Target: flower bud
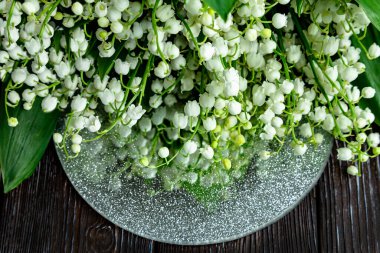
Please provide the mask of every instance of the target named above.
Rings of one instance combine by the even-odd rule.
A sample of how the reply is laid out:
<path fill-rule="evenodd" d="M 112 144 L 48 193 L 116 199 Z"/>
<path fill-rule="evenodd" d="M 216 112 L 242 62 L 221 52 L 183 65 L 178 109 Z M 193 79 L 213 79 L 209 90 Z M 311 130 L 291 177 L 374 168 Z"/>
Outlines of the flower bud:
<path fill-rule="evenodd" d="M 197 149 L 197 145 L 196 142 L 190 140 L 186 142 L 185 141 L 183 148 L 184 153 L 188 155 L 191 154 L 195 153 Z"/>
<path fill-rule="evenodd" d="M 58 21 L 61 21 L 63 19 L 63 15 L 62 12 L 56 12 L 56 13 L 53 18 Z"/>
<path fill-rule="evenodd" d="M 115 72 L 120 75 L 127 75 L 129 72 L 130 68 L 130 64 L 127 62 L 126 61 L 124 62 L 119 59 L 118 58 L 115 62 Z"/>
<path fill-rule="evenodd" d="M 369 158 L 369 157 L 367 153 L 360 153 L 358 157 L 359 162 L 367 162 Z"/>
<path fill-rule="evenodd" d="M 15 68 L 17 69 L 13 70 L 11 75 L 12 81 L 16 84 L 20 84 L 24 82 L 26 80 L 28 72 L 27 71 L 25 68 Z"/>
<path fill-rule="evenodd" d="M 271 38 L 272 31 L 270 29 L 266 28 L 265 28 L 263 29 L 262 29 L 260 34 L 263 39 L 267 39 Z"/>
<path fill-rule="evenodd" d="M 56 144 L 60 144 L 63 140 L 63 136 L 59 133 L 54 133 L 53 135 L 53 139 Z"/>
<path fill-rule="evenodd" d="M 280 29 L 286 26 L 287 26 L 287 16 L 283 14 L 277 13 L 273 15 L 272 20 L 272 24 L 276 29 Z"/>
<path fill-rule="evenodd" d="M 293 146 L 294 154 L 297 155 L 301 156 L 304 155 L 307 150 L 307 145 L 304 143 L 300 144 L 296 144 Z"/>
<path fill-rule="evenodd" d="M 169 155 L 169 149 L 166 147 L 161 147 L 158 151 L 158 153 L 159 157 L 163 158 L 167 158 Z"/>
<path fill-rule="evenodd" d="M 228 110 L 231 115 L 236 115 L 240 114 L 240 113 L 242 109 L 242 107 L 240 103 L 234 100 L 228 103 Z"/>
<path fill-rule="evenodd" d="M 138 125 L 141 131 L 145 133 L 150 131 L 152 128 L 152 122 L 150 118 L 145 117 L 141 119 L 140 119 L 138 123 Z"/>
<path fill-rule="evenodd" d="M 216 127 L 216 120 L 214 116 L 210 117 L 206 117 L 208 118 L 202 120 L 203 122 L 203 127 L 204 127 L 206 131 L 211 131 L 215 129 Z"/>
<path fill-rule="evenodd" d="M 208 61 L 213 57 L 215 53 L 215 49 L 211 43 L 209 42 L 208 42 L 200 46 L 200 55 L 203 60 Z"/>
<path fill-rule="evenodd" d="M 38 0 L 26 0 L 22 5 L 22 10 L 29 16 L 33 14 L 36 14 L 40 9 L 40 5 Z"/>
<path fill-rule="evenodd" d="M 380 155 L 380 147 L 373 147 L 372 150 L 373 154 L 376 156 Z"/>
<path fill-rule="evenodd" d="M 299 127 L 300 133 L 300 135 L 306 138 L 308 138 L 312 136 L 312 129 L 310 124 L 309 123 L 305 123 L 303 124 Z"/>
<path fill-rule="evenodd" d="M 317 132 L 314 136 L 314 140 L 316 144 L 321 144 L 323 141 L 324 140 L 324 136 L 322 134 L 318 133 Z"/>
<path fill-rule="evenodd" d="M 114 8 L 115 7 L 118 11 L 122 12 L 126 10 L 128 8 L 129 4 L 129 0 L 113 0 L 111 1 Z"/>
<path fill-rule="evenodd" d="M 222 161 L 222 163 L 224 167 L 226 170 L 230 170 L 232 166 L 231 164 L 231 160 L 227 158 L 224 158 Z"/>
<path fill-rule="evenodd" d="M 349 166 L 347 169 L 347 173 L 354 176 L 357 176 L 359 172 L 357 167 L 353 165 Z"/>
<path fill-rule="evenodd" d="M 292 45 L 286 49 L 287 55 L 287 61 L 292 64 L 294 64 L 300 61 L 301 57 L 302 57 L 302 53 L 301 48 L 299 45 Z"/>
<path fill-rule="evenodd" d="M 373 98 L 375 96 L 376 90 L 374 88 L 370 87 L 364 87 L 361 92 L 362 92 L 362 96 L 367 99 Z"/>
<path fill-rule="evenodd" d="M 71 108 L 73 112 L 81 112 L 86 108 L 87 104 L 87 99 L 78 95 L 74 97 L 71 102 Z"/>
<path fill-rule="evenodd" d="M 79 16 L 83 13 L 83 5 L 80 3 L 79 2 L 75 2 L 71 7 L 72 12 L 76 15 Z"/>
<path fill-rule="evenodd" d="M 257 30 L 253 29 L 247 29 L 247 31 L 245 33 L 245 39 L 247 39 L 249 41 L 256 41 L 257 39 L 258 33 L 257 35 Z"/>
<path fill-rule="evenodd" d="M 172 5 L 164 4 L 158 7 L 156 12 L 156 16 L 161 22 L 165 22 L 174 16 L 174 11 L 171 6 Z"/>
<path fill-rule="evenodd" d="M 234 141 L 237 146 L 241 146 L 242 145 L 246 142 L 245 138 L 242 134 L 238 134 L 234 139 Z"/>
<path fill-rule="evenodd" d="M 30 40 L 25 42 L 25 47 L 29 54 L 32 56 L 36 55 L 41 49 L 41 44 L 39 39 L 35 39 L 33 38 Z"/>
<path fill-rule="evenodd" d="M 177 100 L 175 96 L 171 94 L 170 94 L 166 96 L 164 100 L 164 103 L 169 107 L 170 107 L 177 103 Z"/>
<path fill-rule="evenodd" d="M 165 28 L 164 28 L 167 33 L 172 34 L 178 34 L 183 28 L 180 21 L 175 19 L 176 18 L 170 18 L 165 24 Z"/>
<path fill-rule="evenodd" d="M 229 69 L 224 71 L 225 84 L 225 88 L 224 92 L 226 96 L 237 96 L 239 91 L 239 82 L 240 80 L 239 75 L 237 70 L 233 68 L 231 68 Z"/>
<path fill-rule="evenodd" d="M 159 107 L 163 102 L 162 96 L 157 94 L 154 94 L 154 95 L 150 97 L 149 102 L 149 104 L 151 108 L 155 108 L 155 109 Z"/>
<path fill-rule="evenodd" d="M 107 15 L 107 4 L 104 2 L 100 1 L 95 4 L 95 13 L 99 18 L 104 17 Z"/>
<path fill-rule="evenodd" d="M 208 145 L 204 146 L 206 147 L 200 149 L 201 153 L 203 157 L 209 160 L 213 158 L 214 154 L 214 151 L 212 147 Z"/>
<path fill-rule="evenodd" d="M 367 142 L 370 147 L 377 147 L 379 145 L 380 141 L 380 137 L 379 133 L 370 133 L 367 138 Z"/>
<path fill-rule="evenodd" d="M 175 112 L 173 118 L 173 123 L 174 127 L 181 129 L 187 128 L 186 127 L 188 123 L 188 117 L 186 116 L 182 113 Z"/>
<path fill-rule="evenodd" d="M 32 103 L 26 102 L 23 104 L 23 109 L 27 111 L 31 110 L 32 106 L 33 106 Z"/>
<path fill-rule="evenodd" d="M 81 144 L 82 142 L 82 137 L 78 134 L 74 134 L 71 139 L 71 142 L 74 144 Z"/>
<path fill-rule="evenodd" d="M 71 149 L 74 154 L 78 154 L 81 150 L 81 146 L 78 144 L 72 144 L 71 147 Z"/>
<path fill-rule="evenodd" d="M 141 157 L 139 161 L 141 165 L 146 166 L 150 165 L 149 164 L 149 160 L 146 156 L 142 156 L 144 157 Z"/>
<path fill-rule="evenodd" d="M 293 89 L 294 89 L 294 85 L 291 81 L 287 80 L 284 80 L 280 85 L 280 87 L 281 91 L 285 94 L 290 94 Z"/>
<path fill-rule="evenodd" d="M 29 103 L 33 101 L 35 99 L 36 95 L 33 91 L 29 89 L 25 89 L 22 94 L 22 96 L 23 100 Z"/>
<path fill-rule="evenodd" d="M 356 139 L 359 143 L 364 143 L 366 140 L 367 136 L 364 132 L 362 133 L 357 134 Z"/>
<path fill-rule="evenodd" d="M 70 74 L 70 66 L 68 62 L 63 62 L 63 61 L 53 67 L 57 75 L 60 79 L 64 79 L 66 76 Z"/>
<path fill-rule="evenodd" d="M 78 57 L 80 58 L 77 58 L 75 62 L 75 66 L 78 71 L 86 72 L 89 71 L 89 70 L 91 66 L 91 60 L 86 58 Z"/>
<path fill-rule="evenodd" d="M 260 159 L 263 160 L 267 160 L 271 157 L 271 153 L 268 151 L 264 150 L 260 152 L 259 155 Z"/>
<path fill-rule="evenodd" d="M 206 109 L 210 109 L 214 106 L 215 102 L 215 97 L 206 92 L 207 93 L 200 94 L 199 98 L 199 102 L 201 107 Z"/>
<path fill-rule="evenodd" d="M 193 15 L 197 15 L 201 13 L 202 4 L 200 0 L 187 0 L 185 3 L 184 8 L 189 14 Z"/>
<path fill-rule="evenodd" d="M 154 70 L 154 74 L 158 77 L 160 78 L 164 78 L 170 75 L 171 72 L 170 67 L 166 62 L 162 61 L 161 61 Z"/>
<path fill-rule="evenodd" d="M 9 54 L 5 51 L 0 51 L 0 63 L 3 64 L 7 63 L 9 60 Z"/>
<path fill-rule="evenodd" d="M 374 59 L 378 58 L 380 55 L 380 47 L 375 43 L 374 43 L 369 47 L 368 52 L 369 58 Z"/>
<path fill-rule="evenodd" d="M 353 67 L 347 67 L 342 73 L 341 75 L 342 79 L 350 83 L 351 82 L 357 79 L 357 78 L 359 74 L 357 69 Z M 355 99 L 354 101 L 356 101 Z"/>
<path fill-rule="evenodd" d="M 48 113 L 48 112 L 52 112 L 56 108 L 58 104 L 58 100 L 57 98 L 50 95 L 49 95 L 43 99 L 41 105 L 43 112 Z"/>
<path fill-rule="evenodd" d="M 105 17 L 102 17 L 98 19 L 97 22 L 99 26 L 99 27 L 104 28 L 108 27 L 110 22 L 109 23 L 109 19 Z"/>
<path fill-rule="evenodd" d="M 13 90 L 9 92 L 7 98 L 10 103 L 14 105 L 18 104 L 20 100 L 20 96 L 19 95 L 16 91 Z"/>
<path fill-rule="evenodd" d="M 346 148 L 341 148 L 337 149 L 338 154 L 337 157 L 340 160 L 345 161 L 349 161 L 353 159 L 354 155 L 351 150 L 352 149 Z"/>
<path fill-rule="evenodd" d="M 87 122 L 86 128 L 91 132 L 95 132 L 99 131 L 99 130 L 101 126 L 101 124 L 98 116 L 90 116 Z"/>
<path fill-rule="evenodd" d="M 234 127 L 237 123 L 238 120 L 237 119 L 235 116 L 229 116 L 225 121 L 225 127 L 228 129 Z"/>
<path fill-rule="evenodd" d="M 11 118 L 8 118 L 8 126 L 11 127 L 16 127 L 18 125 L 18 121 L 17 118 L 13 117 L 9 117 Z"/>
<path fill-rule="evenodd" d="M 184 109 L 185 114 L 190 117 L 198 117 L 200 114 L 200 107 L 197 101 L 193 100 L 194 101 L 188 101 L 185 106 Z"/>
<path fill-rule="evenodd" d="M 112 22 L 110 27 L 112 32 L 116 34 L 122 33 L 124 28 L 121 22 L 117 21 L 114 21 Z"/>

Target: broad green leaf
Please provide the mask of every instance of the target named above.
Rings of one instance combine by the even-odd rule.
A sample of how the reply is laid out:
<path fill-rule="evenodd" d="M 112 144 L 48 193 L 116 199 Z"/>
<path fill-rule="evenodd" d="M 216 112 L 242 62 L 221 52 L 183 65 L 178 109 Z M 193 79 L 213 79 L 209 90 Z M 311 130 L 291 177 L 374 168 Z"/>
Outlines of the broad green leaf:
<path fill-rule="evenodd" d="M 369 107 L 374 114 L 376 119 L 375 121 L 377 125 L 380 125 L 380 74 L 379 76 L 380 68 L 380 58 L 373 60 L 368 59 L 364 51 L 362 49 L 360 61 L 365 64 L 366 70 L 363 74 L 359 75 L 358 79 L 353 83 L 360 88 L 371 86 L 376 90 L 376 94 L 374 98 L 370 99 L 361 99 L 361 107 Z M 367 32 L 366 37 L 361 41 L 367 49 L 375 42 L 380 45 L 380 32 L 376 30 L 374 26 L 369 26 Z M 357 40 L 353 39 L 352 41 L 354 46 L 359 48 L 360 46 Z"/>
<path fill-rule="evenodd" d="M 43 113 L 41 107 L 42 98 L 37 98 L 34 103 L 33 108 L 29 111 L 24 110 L 21 105 L 15 108 L 9 108 L 9 115 L 17 118 L 19 122 L 18 126 L 12 128 L 8 126 L 7 119 L 4 107 L 4 86 L 0 92 L 0 164 L 5 194 L 15 188 L 23 181 L 29 177 L 34 171 L 44 153 L 54 131 L 59 114 L 59 112 Z"/>
<path fill-rule="evenodd" d="M 114 65 L 115 60 L 116 60 L 123 49 L 125 49 L 124 46 L 125 43 L 119 42 L 115 42 L 115 52 L 111 57 L 105 58 L 101 58 L 99 55 L 97 62 L 98 62 L 98 66 L 97 70 L 100 77 L 102 79 L 111 71 Z"/>
<path fill-rule="evenodd" d="M 366 14 L 371 21 L 374 26 L 379 30 L 380 30 L 380 1 L 378 0 L 356 0 L 363 9 Z"/>
<path fill-rule="evenodd" d="M 236 0 L 204 0 L 204 2 L 208 5 L 216 12 L 223 18 L 221 19 L 227 20 L 228 16 L 228 15 L 232 10 L 233 9 L 236 2 Z"/>

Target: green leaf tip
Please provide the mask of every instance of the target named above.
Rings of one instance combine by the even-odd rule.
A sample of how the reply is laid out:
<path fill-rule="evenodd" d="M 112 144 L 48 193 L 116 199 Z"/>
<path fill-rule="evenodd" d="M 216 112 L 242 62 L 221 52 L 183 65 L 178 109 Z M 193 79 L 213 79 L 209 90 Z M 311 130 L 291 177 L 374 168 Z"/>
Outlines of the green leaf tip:
<path fill-rule="evenodd" d="M 236 2 L 236 0 L 205 0 L 203 1 L 215 11 L 219 15 L 220 15 L 223 20 L 226 21 L 230 12 L 232 11 Z"/>

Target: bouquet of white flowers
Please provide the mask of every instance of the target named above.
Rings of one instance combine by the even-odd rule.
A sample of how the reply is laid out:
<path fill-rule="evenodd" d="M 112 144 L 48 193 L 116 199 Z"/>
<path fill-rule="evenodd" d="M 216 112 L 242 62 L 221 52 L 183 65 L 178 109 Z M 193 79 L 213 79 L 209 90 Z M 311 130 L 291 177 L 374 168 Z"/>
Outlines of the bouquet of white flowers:
<path fill-rule="evenodd" d="M 259 159 L 267 159 L 278 153 L 287 138 L 292 137 L 292 146 L 296 155 L 303 155 L 307 149 L 324 142 L 323 135 L 315 129 L 321 128 L 330 133 L 337 139 L 346 143 L 346 147 L 338 149 L 338 159 L 349 162 L 348 174 L 361 175 L 361 163 L 380 154 L 380 135 L 371 131 L 371 126 L 379 112 L 379 99 L 375 97 L 380 78 L 375 74 L 380 63 L 376 58 L 380 57 L 379 34 L 370 20 L 379 28 L 380 6 L 376 1 L 324 0 L 204 0 L 143 0 L 139 1 L 117 0 L 54 0 L 50 1 L 28 0 L 24 1 L 2 0 L 0 4 L 0 62 L 1 94 L 0 161 L 5 191 L 11 190 L 32 173 L 51 136 L 68 157 L 74 159 L 80 153 L 81 143 L 95 141 L 105 136 L 112 136 L 116 145 L 128 148 L 129 175 L 152 179 L 159 176 L 166 190 L 178 189 L 185 185 L 195 185 L 206 188 L 215 185 L 224 186 L 243 176 L 248 166 L 247 159 L 257 139 L 275 144 L 259 152 Z M 64 118 L 65 129 L 54 133 L 55 124 L 59 116 Z"/>

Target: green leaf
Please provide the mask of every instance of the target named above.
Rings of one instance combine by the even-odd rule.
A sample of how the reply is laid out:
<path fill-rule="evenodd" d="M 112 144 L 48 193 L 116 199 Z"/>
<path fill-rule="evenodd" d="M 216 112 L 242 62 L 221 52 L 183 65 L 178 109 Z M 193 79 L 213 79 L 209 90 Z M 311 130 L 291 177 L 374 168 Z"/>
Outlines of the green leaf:
<path fill-rule="evenodd" d="M 204 0 L 204 2 L 208 5 L 221 16 L 223 20 L 227 20 L 228 16 L 228 15 L 232 10 L 233 9 L 236 2 L 236 0 Z"/>
<path fill-rule="evenodd" d="M 376 119 L 375 121 L 377 125 L 380 125 L 380 74 L 379 76 L 380 68 L 380 58 L 373 60 L 368 59 L 366 53 L 362 49 L 360 61 L 366 66 L 366 71 L 362 74 L 355 80 L 354 85 L 358 86 L 361 89 L 365 87 L 372 86 L 376 91 L 376 96 L 370 99 L 361 99 L 360 104 L 361 108 L 369 107 L 374 114 Z M 366 36 L 361 42 L 367 49 L 375 42 L 380 45 L 380 32 L 371 25 L 368 28 Z M 360 48 L 360 45 L 357 39 L 352 39 L 353 45 L 356 47 Z"/>
<path fill-rule="evenodd" d="M 121 52 L 124 48 L 125 42 L 115 42 L 115 52 L 111 57 L 105 58 L 101 58 L 99 55 L 97 62 L 98 62 L 98 66 L 97 70 L 100 77 L 102 79 L 111 71 L 114 65 L 115 60 L 116 60 Z"/>
<path fill-rule="evenodd" d="M 379 30 L 380 30 L 380 1 L 378 0 L 357 0 L 357 1 L 368 17 L 371 21 L 374 26 Z"/>
<path fill-rule="evenodd" d="M 297 12 L 298 16 L 301 16 L 303 5 L 303 0 L 296 0 L 296 2 Z"/>
<path fill-rule="evenodd" d="M 61 47 L 60 45 L 60 41 L 63 34 L 63 30 L 57 30 L 59 31 L 55 31 L 54 34 L 52 45 L 52 46 L 56 51 L 57 52 L 59 51 Z"/>
<path fill-rule="evenodd" d="M 23 181 L 29 177 L 34 171 L 44 153 L 54 131 L 60 113 L 57 111 L 50 113 L 43 113 L 41 107 L 42 98 L 36 98 L 32 109 L 29 111 L 24 110 L 21 104 L 15 108 L 7 107 L 11 117 L 17 117 L 19 124 L 13 128 L 8 126 L 4 103 L 4 84 L 3 87 L 0 93 L 0 165 L 5 194 L 15 188 Z"/>

